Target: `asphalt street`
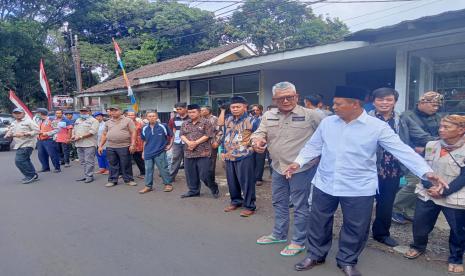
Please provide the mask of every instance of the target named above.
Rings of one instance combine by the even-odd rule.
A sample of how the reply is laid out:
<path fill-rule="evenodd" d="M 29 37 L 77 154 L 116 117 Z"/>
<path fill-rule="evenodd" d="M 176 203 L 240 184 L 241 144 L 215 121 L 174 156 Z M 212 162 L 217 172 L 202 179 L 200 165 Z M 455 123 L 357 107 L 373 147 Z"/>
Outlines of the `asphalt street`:
<path fill-rule="evenodd" d="M 163 194 L 158 179 L 157 191 L 141 196 L 137 192 L 143 185 L 140 179 L 137 187 L 121 185 L 111 188 L 104 187 L 106 180 L 104 176 L 97 176 L 95 182 L 87 184 L 74 181 L 82 175 L 78 163 L 74 162 L 72 168 L 64 168 L 61 174 L 46 173 L 40 175 L 40 181 L 27 185 L 19 184 L 22 177 L 14 165 L 14 152 L 0 152 L 0 276 L 31 275 L 58 275 L 100 276 L 113 275 L 220 275 L 224 276 L 259 275 L 343 275 L 336 267 L 334 258 L 337 241 L 333 242 L 333 249 L 325 264 L 308 272 L 294 272 L 293 265 L 305 255 L 285 258 L 278 255 L 282 245 L 272 246 L 258 246 L 255 242 L 258 237 L 271 231 L 272 221 L 258 210 L 258 214 L 250 218 L 241 218 L 237 212 L 225 214 L 222 209 L 228 202 L 226 197 L 214 200 L 203 186 L 202 198 L 180 199 L 179 195 L 187 190 L 181 177 L 175 184 L 175 192 Z M 410 261 L 398 255 L 386 253 L 377 249 L 367 248 L 360 259 L 359 268 L 364 275 L 400 276 L 404 275 L 415 276 L 444 275 L 445 265 L 432 262 Z"/>

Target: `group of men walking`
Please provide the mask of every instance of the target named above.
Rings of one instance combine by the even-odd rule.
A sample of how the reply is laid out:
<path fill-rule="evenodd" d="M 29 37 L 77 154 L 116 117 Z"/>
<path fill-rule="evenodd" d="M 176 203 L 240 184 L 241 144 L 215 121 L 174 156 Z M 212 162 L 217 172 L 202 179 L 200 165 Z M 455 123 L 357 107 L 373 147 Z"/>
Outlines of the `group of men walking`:
<path fill-rule="evenodd" d="M 435 173 L 422 157 L 427 143 L 438 139 L 439 118 L 436 114 L 443 97 L 437 92 L 428 92 L 421 97 L 415 110 L 399 114 L 393 110 L 399 95 L 394 89 L 382 88 L 373 92 L 375 110 L 367 112 L 363 109 L 366 91 L 355 87 L 338 86 L 335 92 L 333 104 L 334 117 L 321 107 L 322 97 L 315 95 L 305 98 L 305 107 L 298 106 L 299 96 L 294 84 L 282 81 L 273 87 L 273 101 L 276 105 L 262 115 L 263 107 L 254 104 L 249 111 L 249 104 L 245 98 L 238 96 L 231 97 L 228 109 L 222 108 L 218 117 L 213 116 L 210 107 L 183 103 L 175 104 L 176 114 L 167 125 L 160 122 L 156 111 L 147 111 L 144 122 L 131 112 L 125 117 L 117 106 L 109 108 L 110 119 L 104 123 L 102 113 L 91 114 L 87 107 L 82 108 L 78 119 L 72 124 L 48 118 L 47 110 L 37 109 L 39 116 L 38 124 L 25 119 L 23 110 L 15 109 L 13 113 L 16 119 L 8 133 L 15 141 L 17 167 L 26 177 L 23 183 L 30 183 L 38 178 L 30 159 L 36 140 L 43 171 L 49 171 L 48 158 L 52 160 L 55 172 L 61 171 L 57 143 L 74 142 L 85 174 L 77 181 L 92 182 L 96 153 L 100 165 L 108 164 L 100 173 L 108 169 L 108 188 L 117 185 L 120 178 L 128 185 L 135 186 L 132 168 L 132 160 L 136 162 L 146 186 L 138 192 L 144 194 L 153 190 L 154 166 L 158 168 L 166 192 L 170 192 L 180 168 L 184 166 L 188 191 L 180 197 L 187 198 L 200 196 L 201 182 L 206 185 L 214 198 L 219 198 L 219 188 L 214 178 L 218 153 L 224 162 L 231 203 L 223 210 L 230 213 L 241 208 L 240 217 L 251 217 L 256 211 L 256 185 L 261 184 L 266 155 L 271 160 L 272 180 L 272 203 L 275 216 L 272 232 L 259 238 L 256 243 L 261 245 L 287 243 L 280 253 L 284 256 L 295 256 L 307 249 L 308 255 L 294 266 L 296 270 L 307 270 L 324 263 L 331 246 L 334 216 L 339 204 L 342 210 L 343 223 L 339 239 L 339 250 L 336 257 L 338 267 L 347 275 L 362 275 L 355 266 L 368 238 L 373 206 L 376 199 L 376 216 L 372 229 L 374 239 L 389 246 L 398 245 L 389 232 L 391 219 L 402 223 L 412 216 L 408 211 L 416 202 L 415 186 L 421 179 L 430 183 L 433 190 L 448 188 L 448 183 Z M 401 179 L 408 170 L 406 184 L 399 193 Z M 291 221 L 293 221 L 292 238 L 287 238 Z M 170 165 L 166 154 L 170 149 L 173 155 Z M 290 220 L 290 208 L 294 208 L 294 219 Z"/>

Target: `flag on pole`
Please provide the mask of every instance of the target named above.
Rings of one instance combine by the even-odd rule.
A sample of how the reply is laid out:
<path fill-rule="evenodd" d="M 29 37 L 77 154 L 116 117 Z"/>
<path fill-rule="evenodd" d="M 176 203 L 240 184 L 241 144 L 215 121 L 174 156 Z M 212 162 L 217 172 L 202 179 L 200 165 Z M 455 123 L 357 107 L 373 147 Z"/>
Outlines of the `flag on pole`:
<path fill-rule="evenodd" d="M 31 112 L 28 108 L 16 95 L 13 90 L 10 90 L 9 93 L 9 98 L 14 105 L 18 108 L 20 108 L 24 110 L 25 114 L 29 119 L 33 120 L 33 116 Z"/>
<path fill-rule="evenodd" d="M 128 78 L 124 67 L 124 64 L 121 58 L 122 51 L 118 44 L 117 43 L 114 38 L 112 38 L 115 50 L 117 61 L 121 69 L 123 74 L 123 78 L 125 82 L 126 86 L 128 90 L 128 98 L 129 96 L 131 102 L 132 108 L 135 112 L 138 112 L 138 107 L 137 102 L 132 89 Z"/>
<path fill-rule="evenodd" d="M 45 95 L 46 95 L 47 99 L 48 106 L 48 110 L 51 110 L 52 108 L 52 99 L 51 92 L 47 77 L 45 71 L 43 61 L 41 58 L 40 63 L 40 84 Z"/>

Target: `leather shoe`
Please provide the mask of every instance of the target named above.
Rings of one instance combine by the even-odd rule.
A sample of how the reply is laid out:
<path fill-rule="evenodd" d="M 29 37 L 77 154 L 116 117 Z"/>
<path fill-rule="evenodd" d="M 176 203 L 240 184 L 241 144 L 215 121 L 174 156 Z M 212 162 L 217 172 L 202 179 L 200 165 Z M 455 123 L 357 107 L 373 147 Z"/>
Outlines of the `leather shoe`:
<path fill-rule="evenodd" d="M 362 276 L 362 274 L 357 270 L 355 266 L 349 266 L 351 265 L 343 266 L 342 266 L 338 264 L 337 266 L 341 269 L 346 276 Z"/>
<path fill-rule="evenodd" d="M 230 212 L 236 210 L 240 208 L 240 206 L 234 205 L 231 204 L 224 208 L 224 212 Z"/>
<path fill-rule="evenodd" d="M 390 247 L 394 247 L 398 246 L 398 242 L 394 239 L 391 237 L 390 236 L 380 239 L 374 238 L 377 242 L 382 243 Z"/>
<path fill-rule="evenodd" d="M 324 264 L 325 260 L 317 261 L 319 260 L 314 260 L 308 257 L 307 257 L 300 262 L 296 264 L 295 265 L 294 267 L 296 271 L 303 271 L 311 269 L 316 266 L 319 265 Z"/>
<path fill-rule="evenodd" d="M 79 182 L 81 181 L 85 181 L 86 179 L 86 177 L 83 177 L 81 178 L 75 180 Z"/>
<path fill-rule="evenodd" d="M 200 194 L 195 194 L 185 193 L 187 194 L 183 194 L 182 193 L 181 198 L 198 197 L 200 196 Z"/>
<path fill-rule="evenodd" d="M 86 178 L 84 182 L 85 183 L 87 184 L 92 182 L 95 180 L 92 178 Z"/>

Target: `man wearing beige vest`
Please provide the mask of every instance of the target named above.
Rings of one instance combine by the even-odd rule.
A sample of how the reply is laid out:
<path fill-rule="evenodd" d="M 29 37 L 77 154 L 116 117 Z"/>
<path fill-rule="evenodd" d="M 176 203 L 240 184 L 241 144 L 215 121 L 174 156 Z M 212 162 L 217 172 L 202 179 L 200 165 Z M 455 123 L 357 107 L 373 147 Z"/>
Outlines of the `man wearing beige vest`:
<path fill-rule="evenodd" d="M 428 142 L 425 148 L 425 159 L 428 163 L 449 185 L 445 187 L 434 187 L 428 181 L 423 181 L 417 185 L 416 192 L 418 196 L 416 204 L 413 226 L 413 235 L 414 241 L 409 251 L 405 253 L 405 257 L 411 259 L 416 258 L 425 252 L 428 241 L 428 236 L 433 229 L 438 218 L 439 212 L 443 213 L 450 227 L 449 247 L 450 251 L 448 273 L 463 275 L 464 270 L 463 263 L 463 257 L 465 250 L 465 140 L 464 136 L 465 132 L 465 116 L 455 115 L 448 115 L 440 121 L 439 133 L 441 140 Z"/>

